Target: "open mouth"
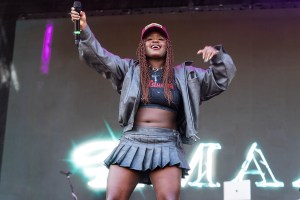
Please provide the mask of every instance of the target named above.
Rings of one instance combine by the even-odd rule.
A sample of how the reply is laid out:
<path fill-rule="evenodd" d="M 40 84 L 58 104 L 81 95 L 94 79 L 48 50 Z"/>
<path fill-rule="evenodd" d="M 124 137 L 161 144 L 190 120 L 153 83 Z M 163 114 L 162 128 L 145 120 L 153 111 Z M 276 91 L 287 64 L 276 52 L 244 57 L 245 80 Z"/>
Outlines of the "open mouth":
<path fill-rule="evenodd" d="M 151 49 L 158 50 L 161 48 L 159 45 L 153 45 L 152 44 Z"/>

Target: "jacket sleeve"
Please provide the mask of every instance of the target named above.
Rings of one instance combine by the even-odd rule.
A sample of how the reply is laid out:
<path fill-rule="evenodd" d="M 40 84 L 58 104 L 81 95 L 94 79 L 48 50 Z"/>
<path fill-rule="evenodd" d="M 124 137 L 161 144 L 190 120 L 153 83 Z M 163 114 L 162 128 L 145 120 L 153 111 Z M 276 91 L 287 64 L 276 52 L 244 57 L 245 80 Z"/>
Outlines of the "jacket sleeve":
<path fill-rule="evenodd" d="M 217 95 L 226 90 L 234 76 L 236 72 L 236 68 L 231 58 L 228 54 L 226 54 L 222 46 L 219 45 L 214 47 L 219 51 L 211 60 L 210 63 L 211 64 L 208 69 L 204 71 L 200 69 L 196 71 L 198 71 L 198 75 L 202 80 L 200 81 L 201 85 L 201 92 L 200 96 L 202 102 L 209 99 Z"/>
<path fill-rule="evenodd" d="M 122 84 L 126 73 L 129 67 L 134 64 L 135 61 L 131 59 L 122 59 L 118 56 L 111 53 L 102 47 L 100 43 L 99 43 L 90 29 L 88 25 L 81 33 L 81 40 L 78 47 L 79 51 L 79 55 L 81 59 L 85 61 L 88 65 L 93 68 L 107 79 L 111 81 L 114 89 L 115 89 L 120 93 L 122 88 Z"/>

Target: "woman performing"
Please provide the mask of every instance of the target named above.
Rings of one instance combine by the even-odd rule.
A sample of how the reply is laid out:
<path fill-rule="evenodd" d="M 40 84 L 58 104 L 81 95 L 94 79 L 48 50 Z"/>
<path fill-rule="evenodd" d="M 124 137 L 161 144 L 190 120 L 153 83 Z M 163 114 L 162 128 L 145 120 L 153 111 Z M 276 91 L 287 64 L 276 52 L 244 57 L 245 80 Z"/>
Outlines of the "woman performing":
<path fill-rule="evenodd" d="M 77 13 L 72 7 L 71 12 L 71 21 L 80 20 L 81 38 L 79 45 L 79 53 L 86 63 L 112 82 L 114 88 L 121 94 L 119 108 L 119 122 L 124 132 L 118 145 L 104 162 L 109 169 L 106 194 L 106 200 L 125 200 L 129 199 L 134 189 L 138 183 L 153 184 L 157 200 L 178 200 L 180 196 L 180 189 L 181 179 L 187 174 L 189 167 L 184 154 L 182 143 L 191 144 L 197 140 L 199 107 L 201 103 L 225 91 L 234 76 L 236 69 L 229 55 L 224 52 L 222 46 L 207 46 L 196 53 L 201 55 L 205 62 L 210 61 L 211 65 L 207 70 L 193 67 L 189 61 L 177 66 L 173 66 L 173 54 L 170 38 L 165 27 L 156 23 L 151 23 L 142 29 L 141 38 L 137 50 L 137 59 L 122 59 L 104 49 L 97 40 L 87 24 L 86 16 L 84 12 Z"/>

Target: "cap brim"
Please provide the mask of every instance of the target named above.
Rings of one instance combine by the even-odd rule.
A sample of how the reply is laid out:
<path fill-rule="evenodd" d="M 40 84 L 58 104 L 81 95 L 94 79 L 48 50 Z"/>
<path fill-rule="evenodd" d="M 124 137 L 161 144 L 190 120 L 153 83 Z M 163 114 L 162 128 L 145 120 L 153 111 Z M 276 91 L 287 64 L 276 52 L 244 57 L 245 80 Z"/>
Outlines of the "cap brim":
<path fill-rule="evenodd" d="M 144 31 L 146 32 L 143 32 L 142 37 L 142 39 L 143 39 L 148 36 L 151 32 L 156 31 L 160 33 L 166 38 L 168 39 L 169 37 L 166 31 L 165 32 L 162 28 L 158 27 L 154 27 L 156 26 L 152 27 L 151 27 Z"/>

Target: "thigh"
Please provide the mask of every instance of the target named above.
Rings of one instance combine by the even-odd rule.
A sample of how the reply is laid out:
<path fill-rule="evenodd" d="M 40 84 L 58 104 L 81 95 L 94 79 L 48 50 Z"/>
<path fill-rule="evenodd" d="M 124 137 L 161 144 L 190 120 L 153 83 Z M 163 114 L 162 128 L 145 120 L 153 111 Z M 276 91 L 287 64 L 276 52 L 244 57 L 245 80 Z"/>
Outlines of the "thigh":
<path fill-rule="evenodd" d="M 176 166 L 169 166 L 171 167 L 167 167 L 160 169 L 155 170 L 150 173 L 150 178 L 155 190 L 157 200 L 176 200 L 180 199 L 180 192 L 181 182 L 182 170 Z"/>
<path fill-rule="evenodd" d="M 109 200 L 115 200 L 113 199 L 122 200 L 128 200 L 130 196 L 137 184 L 139 180 L 140 176 L 140 172 L 136 171 L 116 165 L 111 165 L 109 169 L 109 173 L 107 182 L 106 199 Z"/>

